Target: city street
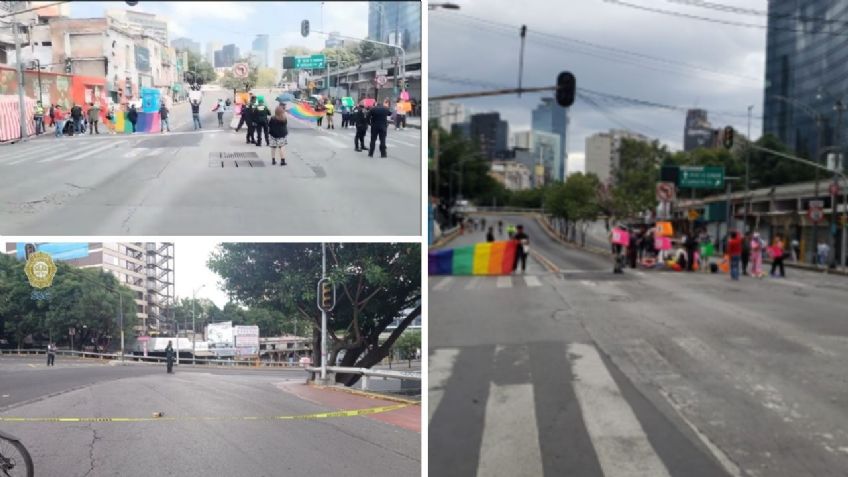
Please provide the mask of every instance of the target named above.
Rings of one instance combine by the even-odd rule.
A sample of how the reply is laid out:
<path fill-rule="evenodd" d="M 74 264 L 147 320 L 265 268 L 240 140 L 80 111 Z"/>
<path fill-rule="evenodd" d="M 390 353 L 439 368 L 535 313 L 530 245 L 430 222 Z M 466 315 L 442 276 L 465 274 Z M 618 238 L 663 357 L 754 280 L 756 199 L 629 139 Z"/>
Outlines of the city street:
<path fill-rule="evenodd" d="M 526 273 L 506 277 L 430 276 L 429 284 L 429 462 L 431 475 L 450 476 L 495 475 L 666 476 L 845 476 L 848 465 L 848 381 L 843 368 L 848 352 L 848 327 L 844 301 L 848 288 L 848 278 L 788 269 L 786 279 L 744 277 L 733 283 L 727 275 L 627 269 L 623 275 L 612 274 L 612 259 L 565 246 L 551 239 L 532 217 L 487 216 L 487 225 L 524 224 L 532 251 L 544 259 L 529 259 Z M 444 246 L 451 247 L 485 241 L 485 233 L 478 230 L 461 236 Z"/>
<path fill-rule="evenodd" d="M 172 134 L 103 135 L 95 136 L 53 138 L 51 127 L 47 134 L 25 143 L 0 146 L 0 227 L 6 235 L 322 235 L 414 235 L 420 233 L 421 186 L 420 129 L 388 130 L 388 159 L 368 158 L 367 153 L 353 151 L 354 128 L 340 129 L 341 117 L 335 117 L 335 130 L 329 131 L 290 116 L 286 167 L 271 166 L 270 148 L 246 144 L 244 127 L 238 135 L 229 127 L 232 113 L 224 114 L 225 128 L 217 128 L 216 113 L 210 112 L 216 100 L 232 92 L 205 91 L 201 111 L 203 130 L 193 131 L 189 103 L 176 104 L 171 113 Z M 274 109 L 277 92 L 256 90 Z"/>
<path fill-rule="evenodd" d="M 54 367 L 46 367 L 43 357 L 16 357 L 5 355 L 0 356 L 0 428 L 20 438 L 33 457 L 36 475 L 86 476 L 91 475 L 239 475 L 266 476 L 318 474 L 362 476 L 383 475 L 418 475 L 420 471 L 420 406 L 412 404 L 306 385 L 304 370 L 243 370 L 175 368 L 175 374 L 167 375 L 163 366 L 86 361 L 58 356 Z M 360 413 L 331 414 L 339 410 L 368 410 Z"/>

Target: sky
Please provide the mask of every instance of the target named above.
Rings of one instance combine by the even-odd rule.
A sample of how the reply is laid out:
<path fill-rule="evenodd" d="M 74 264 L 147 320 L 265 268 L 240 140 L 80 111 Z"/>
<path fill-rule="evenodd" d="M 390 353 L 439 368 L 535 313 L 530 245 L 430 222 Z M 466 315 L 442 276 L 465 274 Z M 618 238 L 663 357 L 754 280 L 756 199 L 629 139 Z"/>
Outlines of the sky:
<path fill-rule="evenodd" d="M 227 295 L 218 285 L 222 278 L 207 268 L 206 263 L 213 252 L 220 242 L 211 239 L 197 238 L 187 242 L 175 241 L 174 252 L 174 269 L 175 291 L 178 298 L 191 298 L 193 291 L 197 291 L 195 296 L 199 299 L 203 298 L 210 299 L 221 309 L 229 301 Z"/>
<path fill-rule="evenodd" d="M 569 112 L 571 122 L 566 136 L 570 171 L 582 169 L 586 136 L 613 128 L 626 128 L 660 140 L 674 150 L 682 149 L 685 108 L 696 107 L 707 109 L 713 128 L 731 125 L 746 133 L 748 105 L 753 105 L 752 136 L 760 135 L 764 85 L 766 29 L 732 26 L 640 10 L 620 4 L 624 3 L 729 21 L 765 25 L 765 16 L 736 14 L 697 7 L 684 0 L 570 0 L 564 3 L 541 0 L 454 0 L 462 9 L 429 11 L 429 92 L 431 96 L 518 86 L 519 26 L 527 24 L 523 86 L 554 86 L 558 72 L 570 71 L 576 76 L 578 88 L 684 108 L 677 111 L 600 99 L 590 93 L 588 101 L 579 95 Z M 514 95 L 459 101 L 475 112 L 498 111 L 510 124 L 510 133 L 530 129 L 531 115 L 542 94 L 528 94 L 519 99 Z M 767 0 L 724 0 L 720 3 L 765 12 Z"/>
<path fill-rule="evenodd" d="M 251 49 L 251 44 L 256 34 L 265 33 L 271 35 L 269 53 L 273 55 L 274 49 L 292 46 L 302 46 L 317 50 L 323 49 L 326 36 L 314 33 L 305 38 L 300 35 L 301 20 L 309 20 L 312 31 L 338 32 L 342 35 L 358 38 L 366 38 L 368 25 L 368 2 L 165 2 L 140 0 L 136 6 L 130 7 L 124 2 L 71 2 L 70 16 L 76 18 L 102 17 L 107 9 L 126 9 L 161 15 L 169 20 L 169 38 L 186 37 L 201 43 L 201 50 L 204 55 L 207 42 L 214 41 L 224 44 L 235 43 L 243 54 Z"/>

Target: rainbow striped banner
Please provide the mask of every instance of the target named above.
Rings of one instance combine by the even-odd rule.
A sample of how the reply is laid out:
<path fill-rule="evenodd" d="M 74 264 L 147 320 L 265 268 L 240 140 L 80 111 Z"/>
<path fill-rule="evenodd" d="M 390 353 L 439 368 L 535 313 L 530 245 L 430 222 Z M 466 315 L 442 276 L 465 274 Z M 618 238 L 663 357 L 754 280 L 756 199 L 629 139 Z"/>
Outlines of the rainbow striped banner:
<path fill-rule="evenodd" d="M 428 263 L 429 275 L 507 275 L 512 273 L 518 244 L 516 241 L 499 241 L 495 242 L 480 243 L 470 246 L 430 251 L 428 255 Z"/>
<path fill-rule="evenodd" d="M 316 112 L 308 103 L 302 103 L 289 103 L 289 106 L 287 108 L 287 112 L 291 114 L 297 118 L 303 120 L 316 121 L 318 118 L 323 116 L 323 113 Z"/>

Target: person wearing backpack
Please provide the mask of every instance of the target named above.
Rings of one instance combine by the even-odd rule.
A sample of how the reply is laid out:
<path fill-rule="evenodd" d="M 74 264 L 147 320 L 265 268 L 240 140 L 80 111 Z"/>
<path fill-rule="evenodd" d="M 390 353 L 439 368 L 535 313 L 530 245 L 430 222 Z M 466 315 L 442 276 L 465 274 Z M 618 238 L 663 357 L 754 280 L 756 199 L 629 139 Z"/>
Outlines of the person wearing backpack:
<path fill-rule="evenodd" d="M 281 167 L 286 165 L 285 156 L 285 147 L 287 144 L 287 137 L 288 133 L 286 109 L 284 104 L 280 104 L 275 108 L 274 115 L 270 118 L 268 126 L 268 131 L 270 135 L 270 142 L 267 142 L 271 149 L 272 165 L 276 165 L 275 152 L 279 148 L 280 162 Z"/>

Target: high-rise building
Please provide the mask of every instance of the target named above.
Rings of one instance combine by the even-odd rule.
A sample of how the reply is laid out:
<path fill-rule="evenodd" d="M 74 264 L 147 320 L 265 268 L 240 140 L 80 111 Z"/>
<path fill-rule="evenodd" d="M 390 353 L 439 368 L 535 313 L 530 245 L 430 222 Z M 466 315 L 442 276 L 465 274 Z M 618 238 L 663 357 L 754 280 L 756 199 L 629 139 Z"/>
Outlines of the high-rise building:
<path fill-rule="evenodd" d="M 61 260 L 75 267 L 100 269 L 114 275 L 118 282 L 135 292 L 136 315 L 137 321 L 134 327 L 137 335 L 159 334 L 168 330 L 175 298 L 174 277 L 174 244 L 165 242 L 106 243 L 51 243 L 33 243 L 36 249 L 50 254 L 54 260 Z M 5 254 L 16 256 L 20 260 L 25 258 L 25 243 L 6 243 Z"/>
<path fill-rule="evenodd" d="M 222 43 L 213 41 L 206 44 L 206 48 L 204 53 L 207 60 L 211 65 L 215 66 L 215 52 L 220 50 L 223 46 Z"/>
<path fill-rule="evenodd" d="M 219 51 L 215 51 L 213 59 L 214 59 L 213 66 L 216 68 L 225 68 L 232 67 L 235 62 L 240 58 L 240 52 L 238 47 L 234 44 L 228 44 L 223 46 Z"/>
<path fill-rule="evenodd" d="M 269 39 L 269 34 L 258 34 L 252 43 L 252 51 L 258 60 L 257 64 L 261 67 L 268 67 Z"/>
<path fill-rule="evenodd" d="M 522 131 L 516 132 L 511 136 L 512 140 L 511 147 L 530 150 L 532 147 L 532 130 L 528 131 Z"/>
<path fill-rule="evenodd" d="M 200 43 L 187 38 L 180 37 L 182 38 L 177 38 L 171 41 L 171 46 L 176 49 L 181 50 L 189 51 L 199 56 L 201 53 L 201 47 Z"/>
<path fill-rule="evenodd" d="M 552 98 L 542 98 L 542 103 L 535 108 L 532 113 L 532 130 L 556 134 L 560 137 L 560 146 L 559 157 L 556 162 L 557 168 L 553 173 L 552 180 L 564 181 L 567 173 L 567 129 L 569 121 L 567 112 L 567 108 L 561 106 Z"/>
<path fill-rule="evenodd" d="M 500 119 L 499 112 L 489 113 L 475 114 L 470 117 L 469 128 L 470 139 L 478 144 L 483 155 L 491 161 L 495 156 L 498 151 L 504 151 L 508 149 L 508 123 Z"/>
<path fill-rule="evenodd" d="M 709 148 L 714 146 L 714 132 L 708 119 L 708 114 L 706 110 L 698 109 L 689 109 L 687 113 L 684 131 L 684 151 L 691 151 L 698 148 Z"/>
<path fill-rule="evenodd" d="M 421 6 L 419 2 L 403 1 L 375 1 L 369 3 L 368 28 L 368 39 L 398 45 L 405 49 L 407 53 L 421 49 Z"/>
<path fill-rule="evenodd" d="M 799 154 L 813 158 L 819 148 L 815 114 L 821 114 L 825 121 L 823 128 L 823 147 L 834 144 L 835 127 L 838 121 L 834 107 L 837 100 L 846 96 L 848 85 L 844 80 L 848 73 L 841 23 L 832 19 L 844 18 L 848 12 L 848 0 L 773 0 L 768 3 L 768 19 L 763 126 L 764 133 L 771 133 Z M 839 139 L 843 144 L 846 138 L 845 121 Z"/>
<path fill-rule="evenodd" d="M 463 104 L 440 101 L 429 102 L 428 108 L 429 117 L 436 120 L 441 128 L 447 131 L 451 131 L 454 124 L 465 122 L 466 118 L 466 110 Z"/>
<path fill-rule="evenodd" d="M 585 149 L 585 173 L 592 173 L 598 176 L 601 182 L 605 184 L 613 184 L 613 173 L 620 163 L 620 147 L 623 139 L 628 139 L 640 141 L 649 142 L 650 139 L 638 133 L 625 130 L 614 129 L 607 132 L 597 133 L 591 136 L 587 137 Z"/>
<path fill-rule="evenodd" d="M 563 160 L 561 136 L 558 134 L 537 130 L 533 130 L 532 135 L 531 151 L 536 161 L 536 176 L 540 175 L 540 170 L 542 177 L 540 181 L 538 178 L 536 182 L 539 186 L 556 181 L 562 181 L 559 175 L 564 169 Z"/>

